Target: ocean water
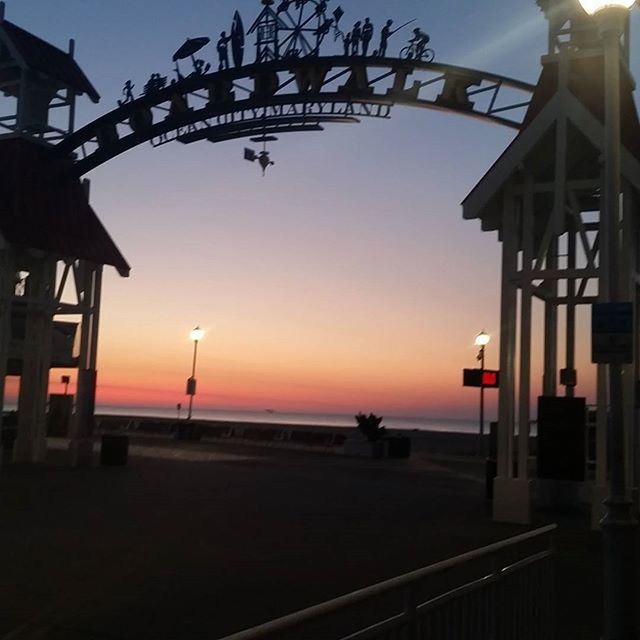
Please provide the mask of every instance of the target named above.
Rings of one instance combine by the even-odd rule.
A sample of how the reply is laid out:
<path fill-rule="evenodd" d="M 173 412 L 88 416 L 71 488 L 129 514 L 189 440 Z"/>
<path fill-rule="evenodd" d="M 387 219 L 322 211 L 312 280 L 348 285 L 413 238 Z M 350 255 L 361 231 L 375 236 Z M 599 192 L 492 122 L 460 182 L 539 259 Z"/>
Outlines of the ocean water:
<path fill-rule="evenodd" d="M 249 422 L 324 426 L 341 427 L 356 427 L 354 415 L 321 413 L 300 413 L 273 411 L 247 411 L 194 409 L 192 419 Z M 443 432 L 468 433 L 478 433 L 479 428 L 478 419 L 473 420 L 421 417 L 407 417 L 386 415 L 382 424 L 391 429 L 421 430 Z M 129 415 L 168 418 L 178 418 L 178 413 L 175 408 L 122 406 L 98 406 L 95 413 L 111 415 Z M 186 407 L 182 407 L 180 418 L 186 418 Z M 485 433 L 489 428 L 489 420 L 485 421 Z"/>

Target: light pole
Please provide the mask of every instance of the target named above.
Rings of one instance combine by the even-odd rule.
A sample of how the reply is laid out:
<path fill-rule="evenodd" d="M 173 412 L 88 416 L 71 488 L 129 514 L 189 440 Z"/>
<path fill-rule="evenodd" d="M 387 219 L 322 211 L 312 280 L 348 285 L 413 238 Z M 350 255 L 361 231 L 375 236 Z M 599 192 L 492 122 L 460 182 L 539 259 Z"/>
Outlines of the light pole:
<path fill-rule="evenodd" d="M 194 344 L 192 367 L 191 375 L 187 382 L 187 395 L 189 395 L 189 404 L 187 420 L 191 420 L 192 414 L 193 398 L 196 393 L 196 380 L 195 375 L 196 371 L 197 353 L 198 342 L 204 337 L 204 331 L 197 325 L 190 333 L 190 338 Z"/>
<path fill-rule="evenodd" d="M 475 345 L 479 347 L 479 352 L 476 359 L 480 362 L 481 375 L 480 378 L 480 402 L 479 425 L 478 455 L 481 456 L 484 449 L 483 443 L 484 437 L 484 380 L 485 358 L 485 347 L 490 341 L 490 336 L 482 330 L 475 338 Z"/>
<path fill-rule="evenodd" d="M 636 526 L 626 494 L 625 469 L 625 449 L 623 419 L 622 366 L 618 363 L 609 363 L 609 443 L 610 449 L 609 472 L 609 495 L 605 502 L 606 511 L 601 523 L 603 532 L 605 640 L 630 640 L 635 637 L 635 609 L 636 603 L 634 550 Z M 605 105 L 604 176 L 604 196 L 601 225 L 607 252 L 607 302 L 621 302 L 619 263 L 619 244 L 620 222 L 619 197 L 621 185 L 620 46 L 629 12 L 636 0 L 580 0 L 582 7 L 597 20 L 604 47 L 604 101 Z"/>

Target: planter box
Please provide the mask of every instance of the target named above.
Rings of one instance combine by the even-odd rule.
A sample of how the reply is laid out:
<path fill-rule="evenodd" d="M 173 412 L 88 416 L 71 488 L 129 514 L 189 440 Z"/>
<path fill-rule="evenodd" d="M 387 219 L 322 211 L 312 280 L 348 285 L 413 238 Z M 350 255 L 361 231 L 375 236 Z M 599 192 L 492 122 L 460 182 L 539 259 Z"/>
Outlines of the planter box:
<path fill-rule="evenodd" d="M 345 455 L 354 457 L 377 458 L 384 458 L 388 457 L 388 445 L 385 440 L 381 440 L 374 442 L 362 439 L 348 438 L 344 443 L 344 451 Z"/>
<path fill-rule="evenodd" d="M 394 436 L 385 438 L 388 449 L 388 458 L 409 458 L 411 453 L 411 438 L 404 436 Z"/>

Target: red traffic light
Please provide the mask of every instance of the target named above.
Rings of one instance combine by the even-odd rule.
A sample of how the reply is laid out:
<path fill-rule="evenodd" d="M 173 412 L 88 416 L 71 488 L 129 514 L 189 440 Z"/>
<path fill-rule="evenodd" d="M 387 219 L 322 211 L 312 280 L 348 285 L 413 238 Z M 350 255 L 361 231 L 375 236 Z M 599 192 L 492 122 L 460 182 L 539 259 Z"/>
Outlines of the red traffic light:
<path fill-rule="evenodd" d="M 463 369 L 463 386 L 491 388 L 499 388 L 499 371 L 495 370 L 479 369 Z"/>
<path fill-rule="evenodd" d="M 484 370 L 482 373 L 482 386 L 487 387 L 495 387 L 499 386 L 498 379 L 498 372 L 491 370 Z"/>

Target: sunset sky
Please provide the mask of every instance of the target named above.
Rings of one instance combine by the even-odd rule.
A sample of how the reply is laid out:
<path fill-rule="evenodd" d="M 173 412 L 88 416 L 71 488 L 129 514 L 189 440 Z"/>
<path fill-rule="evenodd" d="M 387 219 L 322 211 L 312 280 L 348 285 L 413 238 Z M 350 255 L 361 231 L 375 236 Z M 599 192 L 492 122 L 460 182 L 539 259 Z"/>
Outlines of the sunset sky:
<path fill-rule="evenodd" d="M 495 233 L 482 233 L 476 221 L 463 221 L 460 203 L 515 135 L 513 130 L 456 115 L 397 107 L 390 121 L 365 121 L 355 126 L 329 126 L 324 132 L 284 136 L 270 148 L 276 164 L 263 179 L 256 165 L 243 161 L 244 141 L 139 147 L 90 172 L 92 205 L 133 268 L 130 279 L 122 279 L 110 268 L 105 275 L 99 359 L 99 404 L 167 406 L 186 401 L 184 391 L 191 364 L 190 329 L 198 323 L 208 332 L 199 347 L 197 407 L 349 413 L 360 410 L 402 415 L 473 417 L 477 409 L 477 391 L 461 387 L 461 369 L 475 366 L 474 337 L 482 328 L 493 336 L 487 351 L 487 367 L 498 367 L 500 247 Z M 137 0 L 7 0 L 6 18 L 65 50 L 70 36 L 76 39 L 76 59 L 103 98 L 96 106 L 85 98 L 78 105 L 79 126 L 114 108 L 125 81 L 131 79 L 139 93 L 152 72 L 171 76 L 171 55 L 187 37 L 208 36 L 214 41 L 198 55 L 216 65 L 215 38 L 229 27 L 236 8 L 248 27 L 261 9 L 258 0 L 213 1 Z M 388 17 L 398 25 L 413 18 L 429 35 L 438 61 L 485 70 L 535 83 L 546 46 L 546 23 L 534 0 L 329 0 L 330 12 L 340 4 L 345 11 L 343 29 L 369 15 L 378 32 Z M 579 370 L 579 393 L 592 393 L 591 366 Z M 410 36 L 409 28 L 392 37 L 388 52 L 395 55 Z M 632 71 L 638 71 L 638 53 L 633 47 Z M 589 361 L 585 343 L 580 361 Z M 581 314 L 582 326 L 588 330 L 587 315 Z"/>

